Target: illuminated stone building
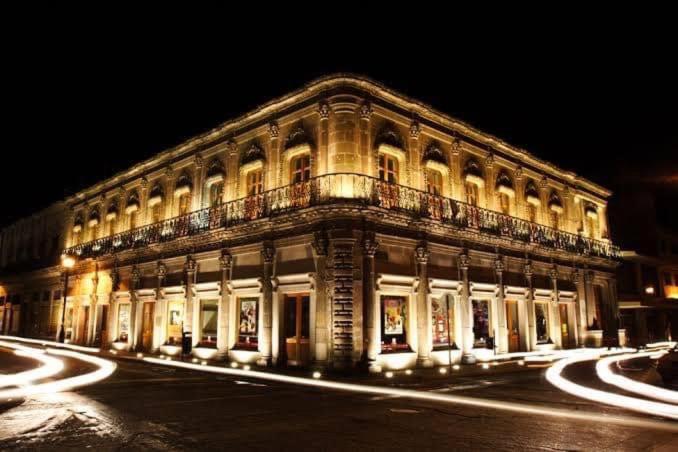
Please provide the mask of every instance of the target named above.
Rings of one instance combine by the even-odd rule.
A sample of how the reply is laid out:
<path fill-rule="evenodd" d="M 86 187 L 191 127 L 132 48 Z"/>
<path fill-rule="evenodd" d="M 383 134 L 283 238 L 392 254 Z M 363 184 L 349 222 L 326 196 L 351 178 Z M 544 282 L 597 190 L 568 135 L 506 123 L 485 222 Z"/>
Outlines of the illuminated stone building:
<path fill-rule="evenodd" d="M 319 80 L 82 191 L 62 202 L 64 252 L 77 258 L 67 296 L 67 336 L 75 342 L 110 344 L 118 348 L 176 353 L 182 332 L 190 332 L 196 355 L 269 365 L 306 365 L 379 369 L 426 366 L 503 353 L 579 346 L 617 339 L 617 308 L 614 273 L 617 250 L 609 241 L 606 208 L 610 191 L 368 79 L 350 75 L 336 75 Z M 11 262 L 5 261 L 4 289 L 31 303 L 35 293 L 50 292 L 51 313 L 61 305 L 53 295 L 62 289 L 58 264 L 30 274 L 11 272 Z M 54 334 L 28 319 L 23 323 L 25 335 Z M 3 233 L 3 256 L 16 245 Z"/>

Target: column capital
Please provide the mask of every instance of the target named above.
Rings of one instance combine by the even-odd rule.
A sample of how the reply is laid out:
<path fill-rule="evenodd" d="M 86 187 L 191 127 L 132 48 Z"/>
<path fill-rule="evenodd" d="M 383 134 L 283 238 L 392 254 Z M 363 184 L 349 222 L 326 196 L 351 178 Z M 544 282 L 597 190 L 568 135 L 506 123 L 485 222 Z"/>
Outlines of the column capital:
<path fill-rule="evenodd" d="M 414 120 L 413 120 L 410 125 L 409 132 L 411 138 L 417 140 L 419 139 L 421 132 L 421 128 L 418 121 Z"/>
<path fill-rule="evenodd" d="M 369 121 L 371 118 L 373 112 L 370 101 L 365 101 L 361 104 L 360 109 L 360 116 L 362 120 Z"/>
<path fill-rule="evenodd" d="M 190 255 L 188 255 L 186 259 L 186 261 L 184 265 L 184 270 L 188 275 L 194 274 L 197 268 L 197 263 L 194 258 Z"/>
<path fill-rule="evenodd" d="M 204 161 L 203 157 L 198 153 L 194 155 L 194 163 L 196 167 L 196 169 L 199 169 L 203 167 Z"/>
<path fill-rule="evenodd" d="M 141 277 L 141 273 L 138 267 L 136 265 L 132 267 L 131 274 L 131 279 L 133 283 L 135 285 L 140 281 Z"/>
<path fill-rule="evenodd" d="M 314 233 L 314 238 L 312 244 L 312 246 L 317 256 L 327 256 L 328 248 L 328 244 L 329 242 L 326 234 L 324 230 Z"/>
<path fill-rule="evenodd" d="M 558 270 L 556 265 L 554 265 L 550 268 L 549 272 L 549 276 L 552 282 L 553 282 L 557 281 L 558 275 Z"/>
<path fill-rule="evenodd" d="M 420 264 L 427 264 L 430 254 L 430 253 L 425 243 L 423 243 L 418 245 L 415 249 L 415 255 L 416 261 Z"/>
<path fill-rule="evenodd" d="M 499 276 L 501 276 L 505 268 L 505 266 L 501 256 L 497 256 L 495 259 L 494 263 L 494 267 L 495 273 Z"/>
<path fill-rule="evenodd" d="M 269 138 L 272 140 L 278 139 L 279 135 L 279 127 L 276 121 L 273 121 L 269 122 L 268 127 Z"/>
<path fill-rule="evenodd" d="M 165 175 L 167 179 L 172 179 L 174 176 L 174 170 L 171 165 L 168 165 L 165 170 Z"/>
<path fill-rule="evenodd" d="M 261 252 L 264 259 L 264 262 L 268 264 L 272 263 L 275 257 L 276 251 L 272 243 L 268 242 L 265 242 L 261 251 Z"/>
<path fill-rule="evenodd" d="M 548 188 L 548 180 L 547 176 L 543 175 L 539 182 L 539 184 L 540 188 L 545 190 L 546 189 Z"/>
<path fill-rule="evenodd" d="M 571 281 L 576 285 L 578 285 L 581 281 L 581 276 L 580 272 L 578 268 L 574 268 L 571 274 Z"/>
<path fill-rule="evenodd" d="M 485 159 L 485 165 L 489 170 L 489 168 L 493 168 L 495 162 L 494 155 L 491 149 L 490 149 L 488 154 Z"/>
<path fill-rule="evenodd" d="M 528 258 L 525 263 L 523 269 L 524 273 L 527 278 L 531 278 L 533 275 L 533 267 L 531 262 Z"/>
<path fill-rule="evenodd" d="M 228 270 L 231 268 L 232 264 L 232 256 L 228 250 L 224 249 L 219 259 L 220 267 L 221 270 Z"/>
<path fill-rule="evenodd" d="M 167 268 L 165 264 L 161 261 L 158 261 L 156 269 L 156 274 L 158 278 L 163 278 L 166 276 L 167 272 Z"/>
<path fill-rule="evenodd" d="M 595 274 L 594 275 L 594 271 L 590 270 L 586 270 L 584 274 L 585 281 L 586 283 L 590 283 L 593 282 Z"/>
<path fill-rule="evenodd" d="M 321 121 L 328 120 L 330 115 L 330 111 L 331 111 L 329 104 L 327 101 L 324 100 L 318 103 L 317 112 L 319 116 Z"/>
<path fill-rule="evenodd" d="M 232 157 L 237 155 L 237 143 L 234 138 L 230 138 L 227 143 L 227 147 L 229 155 L 230 156 Z"/>
<path fill-rule="evenodd" d="M 370 258 L 374 258 L 379 246 L 379 242 L 376 239 L 373 233 L 367 234 L 363 239 L 362 247 L 365 255 Z"/>
<path fill-rule="evenodd" d="M 451 147 L 452 155 L 455 156 L 459 156 L 461 152 L 462 148 L 461 138 L 456 137 L 452 140 Z"/>
<path fill-rule="evenodd" d="M 522 166 L 518 166 L 514 171 L 514 178 L 517 180 L 522 180 L 524 172 Z"/>
<path fill-rule="evenodd" d="M 459 265 L 461 269 L 462 270 L 467 271 L 469 268 L 469 262 L 470 260 L 468 255 L 464 252 L 460 254 L 459 253 L 458 259 L 459 257 Z"/>

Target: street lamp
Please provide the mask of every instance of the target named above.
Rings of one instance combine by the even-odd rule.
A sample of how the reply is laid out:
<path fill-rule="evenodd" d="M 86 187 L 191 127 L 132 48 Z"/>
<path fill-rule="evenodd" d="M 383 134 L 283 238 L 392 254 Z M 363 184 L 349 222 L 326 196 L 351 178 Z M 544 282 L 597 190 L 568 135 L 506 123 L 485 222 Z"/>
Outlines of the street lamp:
<path fill-rule="evenodd" d="M 61 263 L 64 270 L 64 281 L 63 300 L 62 313 L 61 324 L 59 333 L 58 338 L 58 342 L 63 343 L 65 342 L 65 331 L 64 327 L 65 319 L 67 296 L 68 284 L 69 270 L 74 267 L 75 263 L 75 259 L 71 256 L 67 255 L 63 255 L 61 259 Z"/>

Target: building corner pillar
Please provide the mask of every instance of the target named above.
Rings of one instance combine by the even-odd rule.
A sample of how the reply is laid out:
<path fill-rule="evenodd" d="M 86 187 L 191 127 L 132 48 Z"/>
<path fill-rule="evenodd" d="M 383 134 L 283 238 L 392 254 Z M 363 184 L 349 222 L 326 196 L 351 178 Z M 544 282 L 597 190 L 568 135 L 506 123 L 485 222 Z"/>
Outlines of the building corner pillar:
<path fill-rule="evenodd" d="M 184 331 L 192 334 L 192 347 L 199 343 L 202 338 L 198 337 L 201 333 L 200 329 L 197 325 L 199 322 L 199 315 L 196 315 L 196 308 L 199 308 L 198 304 L 193 301 L 194 296 L 193 291 L 196 272 L 197 268 L 197 264 L 191 255 L 188 255 L 185 262 L 184 267 L 186 282 L 185 286 L 186 290 L 186 301 L 183 332 Z"/>
<path fill-rule="evenodd" d="M 460 294 L 462 318 L 461 316 L 462 336 L 462 350 L 464 355 L 468 355 L 471 354 L 474 344 L 473 323 L 473 314 L 470 299 L 470 293 L 468 273 L 469 267 L 469 257 L 465 250 L 458 257 L 462 278 Z"/>
<path fill-rule="evenodd" d="M 378 249 L 379 243 L 376 239 L 374 233 L 367 233 L 363 238 L 362 244 L 364 260 L 364 270 L 363 274 L 365 325 L 366 360 L 369 372 L 375 373 L 381 371 L 380 367 L 377 362 L 377 358 L 380 350 L 379 329 L 379 304 L 376 298 L 376 279 L 375 256 Z"/>

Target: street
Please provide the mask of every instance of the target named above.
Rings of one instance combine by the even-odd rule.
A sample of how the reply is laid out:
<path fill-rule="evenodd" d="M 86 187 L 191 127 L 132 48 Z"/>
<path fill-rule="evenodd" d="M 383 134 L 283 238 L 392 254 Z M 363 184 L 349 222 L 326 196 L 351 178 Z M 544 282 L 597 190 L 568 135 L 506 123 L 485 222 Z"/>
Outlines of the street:
<path fill-rule="evenodd" d="M 601 415 L 590 422 L 412 400 L 399 397 L 365 395 L 245 378 L 209 374 L 143 362 L 117 359 L 118 369 L 108 379 L 72 392 L 33 396 L 24 401 L 2 406 L 0 414 L 0 450 L 39 450 L 95 448 L 102 450 L 220 450 L 344 450 L 409 449 L 538 450 L 620 450 L 675 449 L 678 437 L 667 431 L 606 424 L 603 415 L 616 414 L 634 416 L 632 412 L 600 405 L 570 396 L 550 385 L 544 378 L 544 369 L 491 369 L 480 375 L 427 378 L 399 373 L 391 381 L 380 377 L 363 377 L 360 382 L 447 393 L 589 412 Z M 0 353 L 0 367 L 3 373 L 15 372 L 31 364 L 6 352 Z M 583 382 L 592 376 L 592 365 L 576 365 L 569 371 L 570 377 Z M 66 357 L 64 373 L 70 375 L 88 371 L 88 366 Z"/>

